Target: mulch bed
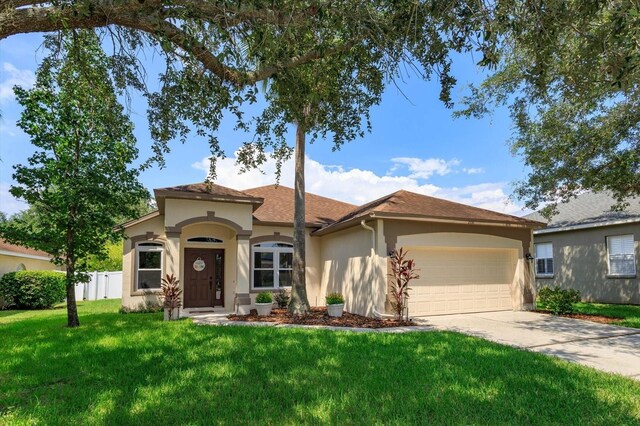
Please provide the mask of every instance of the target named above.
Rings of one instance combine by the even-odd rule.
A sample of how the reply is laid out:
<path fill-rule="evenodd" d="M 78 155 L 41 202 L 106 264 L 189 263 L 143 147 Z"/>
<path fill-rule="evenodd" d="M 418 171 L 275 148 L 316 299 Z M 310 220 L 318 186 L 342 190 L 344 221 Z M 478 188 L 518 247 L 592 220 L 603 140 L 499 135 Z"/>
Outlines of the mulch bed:
<path fill-rule="evenodd" d="M 571 314 L 564 314 L 559 316 L 563 317 L 590 321 L 605 324 L 611 324 L 623 320 L 623 318 L 609 317 L 598 315 L 586 314 L 576 313 Z M 536 310 L 535 312 L 543 313 L 548 314 L 552 314 L 552 312 L 548 310 Z"/>
<path fill-rule="evenodd" d="M 327 313 L 326 308 L 314 307 L 309 315 L 301 316 L 294 316 L 288 313 L 287 309 L 273 309 L 271 315 L 267 316 L 258 316 L 254 309 L 250 315 L 229 315 L 228 319 L 232 321 L 263 322 L 271 322 L 281 324 L 290 324 L 315 325 L 354 328 L 382 328 L 408 326 L 415 326 L 415 322 L 409 322 L 401 320 L 389 319 L 380 319 L 370 318 L 346 312 L 340 318 L 330 317 Z"/>

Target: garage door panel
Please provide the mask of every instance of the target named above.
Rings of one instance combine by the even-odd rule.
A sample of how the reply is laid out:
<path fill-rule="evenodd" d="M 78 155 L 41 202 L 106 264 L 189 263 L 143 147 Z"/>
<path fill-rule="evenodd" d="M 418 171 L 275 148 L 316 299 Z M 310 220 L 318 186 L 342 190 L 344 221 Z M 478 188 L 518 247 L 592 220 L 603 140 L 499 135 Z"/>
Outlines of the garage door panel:
<path fill-rule="evenodd" d="M 512 309 L 511 291 L 516 268 L 517 254 L 515 249 L 490 249 L 418 248 L 407 248 L 410 252 L 409 257 L 414 259 L 422 277 L 412 282 L 409 303 L 410 315 L 427 315 L 504 310 Z"/>

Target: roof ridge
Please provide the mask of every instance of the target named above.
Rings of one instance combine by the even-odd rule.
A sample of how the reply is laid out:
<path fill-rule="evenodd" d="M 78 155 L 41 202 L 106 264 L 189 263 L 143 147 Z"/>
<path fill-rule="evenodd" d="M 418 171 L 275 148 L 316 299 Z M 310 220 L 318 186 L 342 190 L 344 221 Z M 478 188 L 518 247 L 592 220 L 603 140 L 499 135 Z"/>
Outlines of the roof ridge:
<path fill-rule="evenodd" d="M 358 205 L 347 202 L 333 198 L 306 191 L 305 187 L 305 195 L 309 195 L 320 198 L 344 204 L 351 206 L 357 207 Z M 268 184 L 270 185 L 265 185 L 257 187 L 249 188 L 244 189 L 243 191 L 247 191 L 258 190 L 263 188 L 274 187 L 282 187 L 290 190 L 295 191 L 295 189 L 286 185 L 278 184 Z"/>

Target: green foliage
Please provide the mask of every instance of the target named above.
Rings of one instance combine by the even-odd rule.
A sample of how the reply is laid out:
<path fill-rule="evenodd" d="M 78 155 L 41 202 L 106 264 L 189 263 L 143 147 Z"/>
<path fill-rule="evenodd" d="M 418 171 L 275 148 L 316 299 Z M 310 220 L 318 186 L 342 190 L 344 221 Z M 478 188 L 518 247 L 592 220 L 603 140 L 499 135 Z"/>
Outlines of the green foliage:
<path fill-rule="evenodd" d="M 547 216 L 553 213 L 557 202 L 567 200 L 585 189 L 597 191 L 610 190 L 618 200 L 617 207 L 624 207 L 632 195 L 640 195 L 640 58 L 639 40 L 640 16 L 637 2 L 626 0 L 615 2 L 548 1 L 541 5 L 512 0 L 498 3 L 492 13 L 487 13 L 488 23 L 501 38 L 498 70 L 479 87 L 472 88 L 470 95 L 465 99 L 466 109 L 458 114 L 469 116 L 482 116 L 495 106 L 509 105 L 515 126 L 512 148 L 531 170 L 526 179 L 518 183 L 514 193 L 532 209 L 549 202 L 543 212 Z"/>
<path fill-rule="evenodd" d="M 51 271 L 18 271 L 4 274 L 0 279 L 0 298 L 4 303 L 4 308 L 19 309 L 49 309 L 54 305 L 63 301 L 65 297 L 65 277 L 63 274 Z"/>
<path fill-rule="evenodd" d="M 344 298 L 342 294 L 337 292 L 334 292 L 327 294 L 325 298 L 327 306 L 328 305 L 343 304 L 344 302 Z"/>
<path fill-rule="evenodd" d="M 563 289 L 557 286 L 553 289 L 547 286 L 545 286 L 538 291 L 538 299 L 541 304 L 555 315 L 569 314 L 574 312 L 574 304 L 580 301 L 580 291 L 573 289 Z"/>
<path fill-rule="evenodd" d="M 17 101 L 24 107 L 18 125 L 31 139 L 36 151 L 28 160 L 28 164 L 19 164 L 13 167 L 16 184 L 9 189 L 13 196 L 23 199 L 32 207 L 33 217 L 28 220 L 14 220 L 0 225 L 0 235 L 10 242 L 42 250 L 52 254 L 54 263 L 66 266 L 69 303 L 69 326 L 79 325 L 73 304 L 73 285 L 82 279 L 83 272 L 87 270 L 86 259 L 92 255 L 97 260 L 107 259 L 106 243 L 120 241 L 123 233 L 114 229 L 117 216 L 135 216 L 135 206 L 148 197 L 147 192 L 138 181 L 139 169 L 130 166 L 138 154 L 132 125 L 118 101 L 117 84 L 109 73 L 111 63 L 101 50 L 100 42 L 93 31 L 63 32 L 58 38 L 47 37 L 46 48 L 61 42 L 63 49 L 46 57 L 37 73 L 35 86 L 31 89 L 15 88 Z"/>
<path fill-rule="evenodd" d="M 144 301 L 132 308 L 131 307 L 119 306 L 119 313 L 124 314 L 136 313 L 145 314 L 161 312 L 163 311 L 163 306 L 158 303 Z"/>
<path fill-rule="evenodd" d="M 256 303 L 271 303 L 273 302 L 273 298 L 271 293 L 269 292 L 261 292 L 257 294 L 256 299 Z"/>
<path fill-rule="evenodd" d="M 101 259 L 93 255 L 89 255 L 86 265 L 86 271 L 122 271 L 123 247 L 123 243 L 121 242 L 107 243 L 106 248 L 107 254 L 106 258 Z"/>
<path fill-rule="evenodd" d="M 274 294 L 274 300 L 278 308 L 287 308 L 291 299 L 290 295 L 289 294 L 286 290 L 282 290 Z"/>

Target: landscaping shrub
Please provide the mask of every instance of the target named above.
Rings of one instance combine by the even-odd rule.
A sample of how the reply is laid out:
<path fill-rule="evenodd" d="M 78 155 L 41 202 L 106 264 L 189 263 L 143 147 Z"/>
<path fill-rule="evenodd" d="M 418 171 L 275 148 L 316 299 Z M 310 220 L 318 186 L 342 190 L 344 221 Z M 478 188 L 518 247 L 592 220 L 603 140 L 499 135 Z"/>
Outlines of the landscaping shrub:
<path fill-rule="evenodd" d="M 66 294 L 65 274 L 49 271 L 17 271 L 4 274 L 0 280 L 0 299 L 3 299 L 4 308 L 15 309 L 47 309 L 52 307 L 57 303 L 64 301 Z"/>
<path fill-rule="evenodd" d="M 161 304 L 152 302 L 143 302 L 145 301 L 139 303 L 136 307 L 129 307 L 121 306 L 119 310 L 120 314 L 139 313 L 144 313 L 142 314 L 160 312 L 164 309 Z"/>
<path fill-rule="evenodd" d="M 271 293 L 267 292 L 260 292 L 256 297 L 256 303 L 272 303 L 273 299 Z"/>
<path fill-rule="evenodd" d="M 283 290 L 275 294 L 274 299 L 279 309 L 280 308 L 287 308 L 290 301 L 290 297 L 286 290 Z"/>
<path fill-rule="evenodd" d="M 573 289 L 562 289 L 557 286 L 553 289 L 547 286 L 545 286 L 538 291 L 538 300 L 540 304 L 544 305 L 545 308 L 549 310 L 555 315 L 560 315 L 573 313 L 574 309 L 574 304 L 580 301 L 580 291 Z"/>
<path fill-rule="evenodd" d="M 333 292 L 335 293 L 330 293 L 326 295 L 326 305 L 343 304 L 344 302 L 344 298 L 342 294 L 337 292 Z"/>

